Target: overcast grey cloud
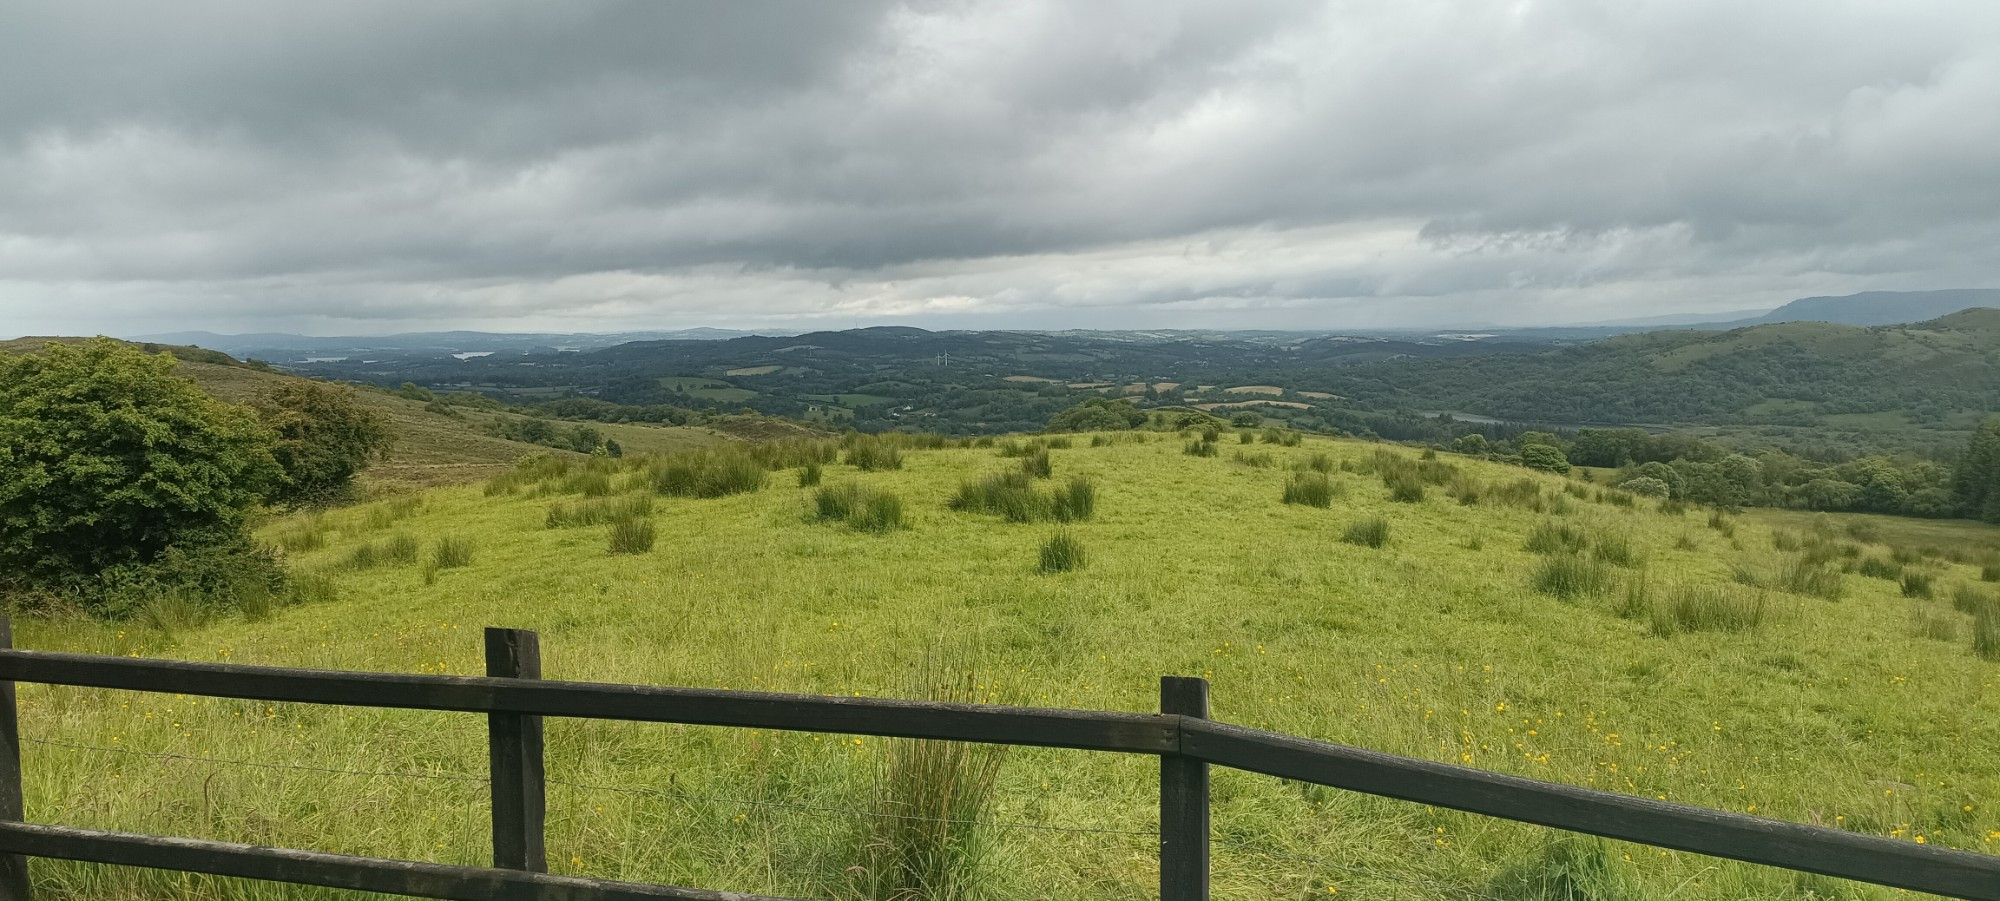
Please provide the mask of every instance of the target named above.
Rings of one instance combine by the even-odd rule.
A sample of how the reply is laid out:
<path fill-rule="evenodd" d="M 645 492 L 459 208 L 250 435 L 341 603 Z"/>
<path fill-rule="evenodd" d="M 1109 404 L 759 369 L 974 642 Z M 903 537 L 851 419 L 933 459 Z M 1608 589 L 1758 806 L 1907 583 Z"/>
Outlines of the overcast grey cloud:
<path fill-rule="evenodd" d="M 1580 0 L 1060 4 L 348 2 L 16 2 L 0 6 L 0 332 L 527 330 L 909 323 L 939 326 L 1356 326 L 1552 322 L 1769 306 L 1810 293 L 2000 285 L 2000 7 L 1989 0 Z"/>

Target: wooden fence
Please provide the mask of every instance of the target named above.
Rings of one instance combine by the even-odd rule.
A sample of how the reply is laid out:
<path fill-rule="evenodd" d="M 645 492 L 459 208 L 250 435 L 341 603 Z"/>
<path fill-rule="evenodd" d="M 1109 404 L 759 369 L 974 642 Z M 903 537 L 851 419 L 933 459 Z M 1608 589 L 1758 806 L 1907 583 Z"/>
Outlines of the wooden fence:
<path fill-rule="evenodd" d="M 0 901 L 29 899 L 28 857 L 58 858 L 431 898 L 477 901 L 617 901 L 648 898 L 771 901 L 763 896 L 549 875 L 544 851 L 543 717 L 554 716 L 1009 744 L 1149 755 L 1160 758 L 1160 874 L 1162 901 L 1201 901 L 1209 896 L 1209 766 L 1224 767 L 1621 840 L 1964 899 L 2000 899 L 2000 857 L 1526 779 L 1219 723 L 1208 719 L 1208 683 L 1200 679 L 1169 677 L 1162 680 L 1161 714 L 1143 714 L 551 681 L 542 679 L 536 635 L 522 630 L 486 629 L 487 677 L 389 674 L 204 663 L 15 650 L 5 618 L 0 618 Z M 25 823 L 14 683 L 24 682 L 268 701 L 481 713 L 488 717 L 494 867 L 464 867 Z"/>

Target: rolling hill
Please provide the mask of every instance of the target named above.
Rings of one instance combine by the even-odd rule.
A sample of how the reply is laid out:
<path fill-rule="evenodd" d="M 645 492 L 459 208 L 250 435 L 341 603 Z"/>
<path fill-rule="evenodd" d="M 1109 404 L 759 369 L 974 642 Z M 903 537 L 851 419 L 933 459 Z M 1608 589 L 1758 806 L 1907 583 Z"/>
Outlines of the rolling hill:
<path fill-rule="evenodd" d="M 572 452 L 495 437 L 485 427 L 496 419 L 523 419 L 515 413 L 461 410 L 457 417 L 427 410 L 425 403 L 376 390 L 361 390 L 359 400 L 388 419 L 394 440 L 387 458 L 370 466 L 362 475 L 363 486 L 401 489 L 416 486 L 459 484 L 484 479 L 503 471 L 524 455 L 536 452 L 582 457 Z M 216 351 L 187 347 L 153 348 L 174 353 L 179 360 L 176 370 L 215 397 L 235 403 L 245 403 L 261 391 L 299 376 L 244 364 Z M 594 423 L 590 425 L 636 453 L 663 452 L 725 440 L 723 436 L 709 429 Z M 31 352 L 52 341 L 73 341 L 82 339 L 38 337 L 0 342 L 0 353 Z"/>

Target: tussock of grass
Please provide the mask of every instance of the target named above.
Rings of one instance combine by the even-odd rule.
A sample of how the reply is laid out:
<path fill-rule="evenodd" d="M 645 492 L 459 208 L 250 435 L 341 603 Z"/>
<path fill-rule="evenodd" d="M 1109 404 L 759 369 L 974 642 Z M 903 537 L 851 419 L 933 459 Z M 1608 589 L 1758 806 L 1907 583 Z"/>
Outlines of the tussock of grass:
<path fill-rule="evenodd" d="M 1817 597 L 1828 600 L 1838 600 L 1844 595 L 1844 581 L 1839 570 L 1824 563 L 1801 557 L 1788 560 L 1779 567 L 1774 581 L 1775 587 L 1788 593 Z"/>
<path fill-rule="evenodd" d="M 1588 546 L 1588 536 L 1581 527 L 1552 520 L 1543 520 L 1530 531 L 1524 548 L 1532 553 L 1549 554 L 1580 552 Z"/>
<path fill-rule="evenodd" d="M 328 527 L 323 518 L 316 514 L 307 518 L 293 527 L 282 530 L 273 535 L 273 541 L 281 548 L 289 553 L 298 553 L 322 549 L 326 546 Z"/>
<path fill-rule="evenodd" d="M 1980 610 L 1994 606 L 2000 601 L 1994 594 L 1980 590 L 1970 585 L 1959 585 L 1953 593 L 1953 608 L 1961 613 L 1975 614 Z"/>
<path fill-rule="evenodd" d="M 848 869 L 857 897 L 873 901 L 919 900 L 968 901 L 978 897 L 979 869 L 989 849 L 983 823 L 991 818 L 1004 746 L 929 740 L 890 740 L 876 774 L 872 808 L 857 865 Z M 930 699 L 970 702 L 980 699 L 969 690 Z"/>
<path fill-rule="evenodd" d="M 1747 591 L 1717 584 L 1680 584 L 1675 587 L 1664 602 L 1655 609 L 1652 624 L 1655 633 L 1664 635 L 1676 632 L 1700 632 L 1704 631 L 1739 632 L 1755 628 L 1762 623 L 1767 611 L 1767 600 L 1761 592 Z"/>
<path fill-rule="evenodd" d="M 650 552 L 655 543 L 655 527 L 651 520 L 638 516 L 621 516 L 611 521 L 608 536 L 610 554 L 636 554 Z"/>
<path fill-rule="evenodd" d="M 1094 514 L 1096 494 L 1095 484 L 1087 478 L 1075 477 L 1045 494 L 1037 490 L 1032 479 L 1027 474 L 1010 472 L 989 475 L 981 479 L 963 482 L 946 504 L 951 510 L 999 515 L 1009 522 L 1026 523 L 1053 520 L 1066 522 L 1085 520 Z"/>
<path fill-rule="evenodd" d="M 1934 576 L 1930 573 L 1911 570 L 1905 570 L 1900 579 L 1900 589 L 1903 596 L 1910 598 L 1930 598 L 1934 596 Z"/>
<path fill-rule="evenodd" d="M 545 518 L 545 528 L 570 528 L 600 525 L 622 518 L 643 517 L 652 514 L 653 499 L 645 494 L 615 498 L 593 499 L 570 503 L 561 502 L 551 505 Z"/>
<path fill-rule="evenodd" d="M 458 535 L 446 535 L 439 538 L 434 547 L 430 562 L 438 570 L 470 566 L 473 558 L 474 542 L 470 537 Z"/>
<path fill-rule="evenodd" d="M 1390 525 L 1384 517 L 1370 517 L 1350 524 L 1343 534 L 1340 540 L 1345 543 L 1374 548 L 1380 548 L 1386 545 L 1389 539 Z"/>
<path fill-rule="evenodd" d="M 1275 457 L 1270 452 L 1247 452 L 1239 450 L 1232 454 L 1232 462 L 1237 464 L 1254 468 L 1270 468 L 1276 465 Z"/>
<path fill-rule="evenodd" d="M 1981 566 L 1980 577 L 1981 580 L 1987 582 L 2000 582 L 2000 563 L 1988 563 Z"/>
<path fill-rule="evenodd" d="M 1958 639 L 1958 621 L 1952 616 L 1930 608 L 1926 605 L 1911 605 L 1911 630 L 1913 635 L 1930 640 L 1950 642 Z"/>
<path fill-rule="evenodd" d="M 904 463 L 900 449 L 889 441 L 878 437 L 863 436 L 855 439 L 848 445 L 845 462 L 862 471 L 884 471 L 901 469 Z"/>
<path fill-rule="evenodd" d="M 1467 474 L 1459 473 L 1446 486 L 1446 493 L 1457 500 L 1460 505 L 1473 506 L 1478 504 L 1487 491 L 1483 482 Z"/>
<path fill-rule="evenodd" d="M 1329 474 L 1334 471 L 1335 465 L 1330 456 L 1322 452 L 1317 452 L 1304 459 L 1297 462 L 1297 468 L 1309 470 L 1320 473 Z"/>
<path fill-rule="evenodd" d="M 672 454 L 653 460 L 649 466 L 649 480 L 654 491 L 665 496 L 700 498 L 713 498 L 761 490 L 769 473 L 747 453 L 734 448 L 725 448 Z"/>
<path fill-rule="evenodd" d="M 1184 454 L 1199 457 L 1214 457 L 1218 455 L 1218 450 L 1213 442 L 1195 440 L 1187 443 L 1183 450 Z"/>
<path fill-rule="evenodd" d="M 1615 861 L 1605 841 L 1591 837 L 1565 834 L 1548 838 L 1539 857 L 1507 868 L 1494 878 L 1488 888 L 1487 896 L 1515 901 L 1639 901 L 1643 896 L 1634 885 L 1631 876 Z"/>
<path fill-rule="evenodd" d="M 1531 585 L 1538 592 L 1567 600 L 1604 593 L 1610 582 L 1609 570 L 1602 562 L 1574 553 L 1563 553 L 1547 557 L 1537 567 L 1532 576 Z"/>
<path fill-rule="evenodd" d="M 1051 458 L 1048 450 L 1043 448 L 1021 458 L 1021 468 L 1024 473 L 1033 478 L 1044 479 L 1051 478 L 1053 473 Z"/>
<path fill-rule="evenodd" d="M 798 487 L 814 487 L 820 485 L 823 477 L 822 465 L 818 462 L 808 462 L 798 469 Z"/>
<path fill-rule="evenodd" d="M 1974 613 L 1972 624 L 1972 650 L 1980 658 L 1991 661 L 2000 661 L 2000 605 L 1989 604 L 1982 607 Z"/>
<path fill-rule="evenodd" d="M 1391 479 L 1388 484 L 1390 500 L 1402 503 L 1418 503 L 1424 499 L 1426 490 L 1424 482 L 1419 478 L 1409 474 L 1399 474 Z"/>
<path fill-rule="evenodd" d="M 1892 581 L 1900 580 L 1903 574 L 1903 569 L 1902 565 L 1886 559 L 1875 557 L 1867 557 L 1862 559 L 1854 566 L 1854 571 L 1863 576 Z"/>
<path fill-rule="evenodd" d="M 1644 554 L 1635 548 L 1632 538 L 1625 534 L 1605 534 L 1600 536 L 1593 542 L 1592 551 L 1594 558 L 1619 567 L 1630 568 L 1642 565 L 1644 561 Z"/>
<path fill-rule="evenodd" d="M 1087 563 L 1087 554 L 1080 540 L 1071 532 L 1064 530 L 1058 532 L 1042 545 L 1040 552 L 1038 571 L 1045 574 L 1065 572 L 1080 568 Z"/>
<path fill-rule="evenodd" d="M 355 547 L 350 553 L 347 564 L 352 569 L 361 570 L 387 565 L 408 565 L 416 563 L 420 555 L 420 544 L 415 537 L 408 535 L 395 535 L 383 541 L 363 543 Z"/>
<path fill-rule="evenodd" d="M 841 485 L 821 487 L 814 495 L 814 519 L 824 522 L 840 522 L 857 531 L 881 533 L 907 528 L 907 522 L 901 498 L 892 493 L 850 483 Z"/>
<path fill-rule="evenodd" d="M 1492 500 L 1499 505 L 1542 512 L 1547 508 L 1541 485 L 1532 478 L 1520 478 L 1491 490 Z"/>
<path fill-rule="evenodd" d="M 1294 472 L 1288 478 L 1283 490 L 1282 501 L 1286 504 L 1298 504 L 1322 508 L 1329 508 L 1335 495 L 1335 486 L 1327 475 L 1313 472 Z"/>

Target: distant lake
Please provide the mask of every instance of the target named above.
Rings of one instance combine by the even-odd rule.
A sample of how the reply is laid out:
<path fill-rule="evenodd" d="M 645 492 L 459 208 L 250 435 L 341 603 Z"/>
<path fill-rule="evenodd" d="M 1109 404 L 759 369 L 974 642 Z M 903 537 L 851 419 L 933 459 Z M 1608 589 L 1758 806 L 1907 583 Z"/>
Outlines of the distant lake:
<path fill-rule="evenodd" d="M 461 361 L 469 359 L 483 357 L 492 355 L 494 352 L 488 351 L 486 352 L 464 352 L 450 354 L 455 358 Z"/>

